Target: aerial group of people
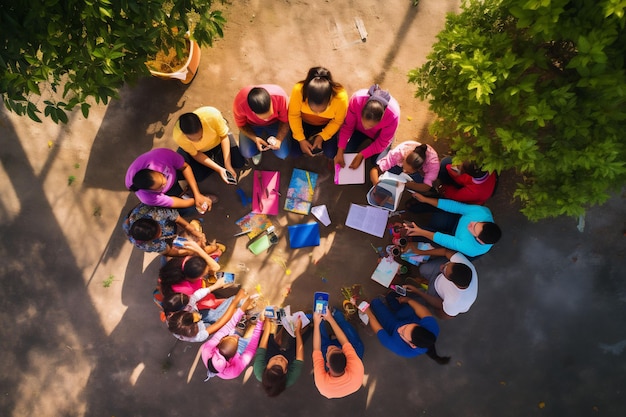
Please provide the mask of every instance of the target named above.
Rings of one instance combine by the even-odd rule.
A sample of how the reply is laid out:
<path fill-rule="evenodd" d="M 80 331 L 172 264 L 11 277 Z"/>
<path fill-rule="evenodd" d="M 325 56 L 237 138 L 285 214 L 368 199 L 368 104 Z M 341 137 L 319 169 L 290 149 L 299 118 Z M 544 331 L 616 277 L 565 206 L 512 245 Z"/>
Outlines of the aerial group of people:
<path fill-rule="evenodd" d="M 202 107 L 179 117 L 172 134 L 179 150 L 157 148 L 139 156 L 128 169 L 125 180 L 128 189 L 134 191 L 140 202 L 126 217 L 123 227 L 131 242 L 142 250 L 163 255 L 155 298 L 162 309 L 162 319 L 175 337 L 186 342 L 202 342 L 202 360 L 207 369 L 207 377 L 237 378 L 253 359 L 254 373 L 269 396 L 277 396 L 299 378 L 304 364 L 304 341 L 312 332 L 314 377 L 316 388 L 327 398 L 343 397 L 357 391 L 362 384 L 364 346 L 354 325 L 344 318 L 343 309 L 331 309 L 306 315 L 313 324 L 303 328 L 300 318 L 290 334 L 273 318 L 267 317 L 255 307 L 255 297 L 232 283 L 220 271 L 219 258 L 227 249 L 222 243 L 207 239 L 199 219 L 186 220 L 209 211 L 218 200 L 218 196 L 201 193 L 198 184 L 215 171 L 225 183 L 237 184 L 238 170 L 251 164 L 258 165 L 264 152 L 271 151 L 278 158 L 324 155 L 335 164 L 346 167 L 345 154 L 357 154 L 347 167 L 353 170 L 366 163 L 370 166 L 369 178 L 375 186 L 383 173 L 404 174 L 410 178 L 405 187 L 414 193 L 406 205 L 407 211 L 429 219 L 425 222 L 403 222 L 397 232 L 411 241 L 404 249 L 429 258 L 419 266 L 420 276 L 402 282 L 406 296 L 393 291 L 368 301 L 360 313 L 361 320 L 372 328 L 381 344 L 399 356 L 412 357 L 425 354 L 443 365 L 449 358 L 439 356 L 434 346 L 440 329 L 436 319 L 448 319 L 468 311 L 477 297 L 478 277 L 472 260 L 484 254 L 499 240 L 501 233 L 489 209 L 483 205 L 496 189 L 496 174 L 482 171 L 473 160 L 454 165 L 450 157 L 441 160 L 432 146 L 414 141 L 402 141 L 392 148 L 400 117 L 400 105 L 389 93 L 376 85 L 356 91 L 351 97 L 325 67 L 312 67 L 302 81 L 296 83 L 289 97 L 280 86 L 267 84 L 245 86 L 235 97 L 232 110 L 239 133 L 237 141 L 219 110 L 213 107 Z M 420 250 L 417 242 L 430 242 L 435 249 Z"/>

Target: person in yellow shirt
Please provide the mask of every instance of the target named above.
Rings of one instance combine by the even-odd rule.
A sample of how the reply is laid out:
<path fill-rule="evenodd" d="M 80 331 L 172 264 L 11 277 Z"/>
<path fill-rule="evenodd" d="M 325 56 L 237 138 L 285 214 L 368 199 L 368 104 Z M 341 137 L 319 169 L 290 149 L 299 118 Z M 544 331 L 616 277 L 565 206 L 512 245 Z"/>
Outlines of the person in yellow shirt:
<path fill-rule="evenodd" d="M 179 148 L 177 152 L 182 155 L 190 166 L 198 182 L 206 178 L 213 172 L 218 172 L 224 182 L 229 183 L 227 171 L 232 177 L 237 178 L 235 170 L 244 166 L 245 160 L 241 154 L 233 135 L 229 133 L 229 129 L 226 121 L 219 110 L 213 107 L 206 106 L 189 113 L 181 114 L 174 128 L 173 137 Z"/>
<path fill-rule="evenodd" d="M 292 133 L 292 156 L 296 157 L 305 154 L 311 156 L 323 152 L 327 158 L 333 159 L 337 152 L 338 132 L 346 116 L 348 105 L 348 96 L 344 87 L 333 80 L 330 71 L 323 67 L 314 67 L 308 70 L 307 78 L 299 82 L 293 87 L 289 103 L 288 111 L 289 123 Z"/>

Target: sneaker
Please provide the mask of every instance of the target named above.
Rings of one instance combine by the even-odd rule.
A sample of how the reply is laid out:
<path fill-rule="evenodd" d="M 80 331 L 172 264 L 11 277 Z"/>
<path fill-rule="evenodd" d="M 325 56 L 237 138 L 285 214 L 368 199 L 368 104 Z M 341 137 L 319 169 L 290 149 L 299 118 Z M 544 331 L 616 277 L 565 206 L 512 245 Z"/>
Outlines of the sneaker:
<path fill-rule="evenodd" d="M 255 166 L 259 164 L 261 161 L 262 157 L 262 153 L 260 151 L 258 154 L 251 157 L 252 162 Z"/>

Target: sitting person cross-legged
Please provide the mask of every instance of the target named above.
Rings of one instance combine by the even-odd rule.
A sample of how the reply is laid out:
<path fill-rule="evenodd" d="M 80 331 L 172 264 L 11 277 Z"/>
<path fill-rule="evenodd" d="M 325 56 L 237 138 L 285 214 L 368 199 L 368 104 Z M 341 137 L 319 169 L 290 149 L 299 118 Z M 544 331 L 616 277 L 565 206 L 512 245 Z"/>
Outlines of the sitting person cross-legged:
<path fill-rule="evenodd" d="M 435 209 L 426 227 L 420 227 L 415 223 L 405 224 L 405 229 L 408 236 L 427 239 L 443 247 L 460 252 L 469 257 L 475 258 L 488 252 L 491 248 L 501 237 L 501 231 L 498 225 L 494 223 L 492 213 L 487 207 L 460 203 L 452 200 L 432 198 L 416 193 L 412 195 L 426 210 Z"/>
<path fill-rule="evenodd" d="M 257 348 L 263 325 L 262 320 L 257 320 L 249 339 L 241 338 L 235 334 L 235 329 L 247 310 L 252 307 L 253 301 L 249 296 L 238 309 L 228 323 L 219 330 L 207 341 L 201 346 L 201 354 L 203 362 L 207 368 L 207 380 L 215 376 L 225 379 L 233 379 L 238 377 L 252 360 Z"/>
<path fill-rule="evenodd" d="M 438 180 L 439 184 L 436 189 L 441 198 L 449 199 L 464 203 L 481 205 L 485 203 L 494 193 L 497 181 L 497 176 L 495 172 L 489 173 L 481 170 L 475 162 L 471 161 L 466 161 L 459 165 L 452 165 L 452 157 L 446 157 L 441 162 Z"/>
<path fill-rule="evenodd" d="M 313 313 L 313 351 L 312 355 L 314 379 L 316 387 L 323 396 L 330 399 L 344 397 L 357 391 L 363 385 L 364 369 L 361 359 L 365 348 L 353 326 L 347 322 L 339 310 L 334 310 L 332 314 L 328 312 L 324 314 Z M 323 319 L 331 326 L 336 339 L 331 339 L 324 326 Z"/>
<path fill-rule="evenodd" d="M 237 295 L 227 298 L 214 309 L 198 309 L 197 303 L 211 293 L 225 285 L 221 277 L 216 283 L 208 287 L 197 290 L 191 297 L 182 293 L 172 293 L 162 301 L 162 305 L 168 327 L 174 336 L 180 340 L 190 342 L 203 342 L 231 319 L 237 308 L 238 303 L 246 297 L 246 292 L 242 289 L 238 291 Z"/>
<path fill-rule="evenodd" d="M 288 104 L 289 98 L 283 89 L 277 85 L 264 84 L 257 86 L 248 86 L 241 89 L 235 98 L 233 105 L 233 113 L 236 124 L 240 128 L 239 139 L 239 145 L 241 153 L 245 158 L 251 158 L 254 164 L 258 166 L 263 151 L 272 150 L 275 156 L 281 159 L 285 159 L 289 155 L 291 138 L 288 116 Z"/>
<path fill-rule="evenodd" d="M 372 329 L 376 334 L 381 344 L 396 354 L 403 357 L 415 357 L 425 353 L 439 364 L 448 364 L 450 357 L 439 357 L 436 351 L 435 344 L 439 331 L 439 326 L 427 307 L 408 297 L 400 297 L 393 292 L 389 292 L 385 298 L 387 305 L 379 298 L 373 299 L 369 307 L 365 311 Z"/>
<path fill-rule="evenodd" d="M 127 215 L 122 227 L 131 243 L 140 249 L 147 252 L 156 252 L 168 257 L 182 257 L 196 254 L 193 248 L 184 248 L 173 246 L 173 240 L 178 236 L 184 237 L 198 243 L 202 250 L 211 256 L 221 249 L 218 244 L 214 243 L 207 244 L 206 238 L 198 220 L 186 221 L 176 209 L 163 207 L 151 206 L 140 203 Z"/>
<path fill-rule="evenodd" d="M 420 265 L 419 270 L 423 278 L 409 278 L 419 284 L 426 284 L 428 287 L 426 291 L 422 290 L 419 285 L 405 285 L 407 291 L 422 299 L 432 307 L 436 316 L 442 319 L 446 319 L 454 317 L 461 313 L 467 312 L 476 299 L 478 291 L 478 277 L 474 266 L 462 253 L 443 248 L 438 248 L 430 250 L 419 250 L 413 242 L 406 246 L 418 255 L 429 255 L 431 259 Z"/>
<path fill-rule="evenodd" d="M 302 333 L 302 321 L 298 317 L 294 331 L 296 341 L 288 335 L 282 325 L 276 337 L 271 333 L 272 323 L 270 319 L 265 318 L 264 331 L 255 356 L 253 367 L 255 376 L 262 384 L 264 390 L 269 397 L 275 397 L 294 384 L 301 374 L 304 362 L 304 351 Z"/>

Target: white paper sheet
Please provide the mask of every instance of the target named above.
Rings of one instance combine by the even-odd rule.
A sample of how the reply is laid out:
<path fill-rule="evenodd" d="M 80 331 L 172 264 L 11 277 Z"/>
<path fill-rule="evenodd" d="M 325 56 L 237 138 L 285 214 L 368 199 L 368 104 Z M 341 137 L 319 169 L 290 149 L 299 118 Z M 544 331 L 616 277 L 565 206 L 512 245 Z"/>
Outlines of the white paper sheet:
<path fill-rule="evenodd" d="M 388 220 L 388 212 L 385 210 L 377 207 L 369 206 L 363 206 L 355 204 L 351 204 L 350 209 L 345 224 L 349 227 L 382 238 L 386 228 Z"/>
<path fill-rule="evenodd" d="M 348 168 L 358 153 L 349 153 L 344 155 L 345 167 L 341 168 L 337 163 L 335 166 L 335 177 L 334 182 L 339 185 L 356 184 L 365 184 L 365 160 L 362 161 L 358 168 L 354 169 Z"/>

